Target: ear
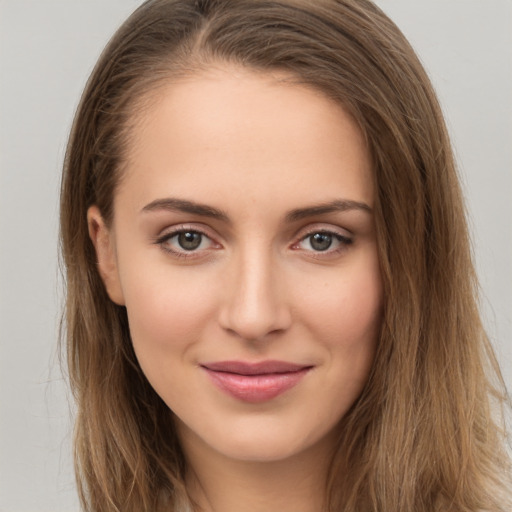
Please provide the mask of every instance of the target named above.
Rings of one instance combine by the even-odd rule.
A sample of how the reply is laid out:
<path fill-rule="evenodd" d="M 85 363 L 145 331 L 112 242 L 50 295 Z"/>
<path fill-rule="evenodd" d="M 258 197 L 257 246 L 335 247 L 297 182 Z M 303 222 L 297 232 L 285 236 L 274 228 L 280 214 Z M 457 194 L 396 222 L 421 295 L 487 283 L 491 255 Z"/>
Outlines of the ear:
<path fill-rule="evenodd" d="M 114 242 L 111 231 L 106 225 L 98 207 L 94 205 L 89 208 L 87 212 L 88 231 L 96 252 L 99 273 L 103 281 L 107 292 L 111 300 L 118 305 L 125 305 L 124 297 L 120 281 Z"/>

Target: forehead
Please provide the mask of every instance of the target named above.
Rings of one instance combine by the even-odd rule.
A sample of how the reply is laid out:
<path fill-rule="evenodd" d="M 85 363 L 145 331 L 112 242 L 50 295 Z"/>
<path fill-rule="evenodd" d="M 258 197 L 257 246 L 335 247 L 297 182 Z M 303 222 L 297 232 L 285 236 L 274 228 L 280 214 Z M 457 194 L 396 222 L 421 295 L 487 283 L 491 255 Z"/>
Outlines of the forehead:
<path fill-rule="evenodd" d="M 298 84 L 285 74 L 261 73 L 241 68 L 228 67 L 211 69 L 206 72 L 168 83 L 157 90 L 134 126 L 128 150 L 126 173 L 118 191 L 120 195 L 130 192 L 134 201 L 141 204 L 158 196 L 171 195 L 186 198 L 191 194 L 202 203 L 214 198 L 225 203 L 232 198 L 243 196 L 246 200 L 261 201 L 265 196 L 285 202 L 286 198 L 312 203 L 325 201 L 330 191 L 356 201 L 373 203 L 373 183 L 368 153 L 360 130 L 341 105 L 314 89 Z"/>

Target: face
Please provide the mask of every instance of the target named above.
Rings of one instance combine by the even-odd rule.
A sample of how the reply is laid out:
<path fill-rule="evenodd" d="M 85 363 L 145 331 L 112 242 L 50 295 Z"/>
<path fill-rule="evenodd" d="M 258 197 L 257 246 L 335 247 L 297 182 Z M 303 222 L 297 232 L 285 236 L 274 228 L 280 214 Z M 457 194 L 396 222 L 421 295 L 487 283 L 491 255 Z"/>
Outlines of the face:
<path fill-rule="evenodd" d="M 185 447 L 215 452 L 237 460 L 281 460 L 329 442 L 341 418 L 360 395 L 372 364 L 380 324 L 382 293 L 372 210 L 374 195 L 369 158 L 361 133 L 342 107 L 317 92 L 285 80 L 287 76 L 267 75 L 226 67 L 168 85 L 159 91 L 152 105 L 136 125 L 125 172 L 114 199 L 114 221 L 108 230 L 95 206 L 89 210 L 89 229 L 97 251 L 101 273 L 112 301 L 126 306 L 135 353 L 148 380 L 176 416 L 179 434 Z"/>

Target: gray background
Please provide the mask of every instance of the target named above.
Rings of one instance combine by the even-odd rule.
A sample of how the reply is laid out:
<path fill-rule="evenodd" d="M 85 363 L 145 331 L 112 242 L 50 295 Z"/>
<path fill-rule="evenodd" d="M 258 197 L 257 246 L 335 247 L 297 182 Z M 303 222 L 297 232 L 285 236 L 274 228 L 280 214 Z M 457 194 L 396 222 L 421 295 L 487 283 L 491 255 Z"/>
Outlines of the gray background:
<path fill-rule="evenodd" d="M 70 123 L 84 82 L 105 42 L 124 18 L 141 2 L 136 0 L 0 0 L 0 512 L 43 511 L 77 511 L 70 447 L 72 404 L 56 358 L 60 287 L 57 266 L 57 228 L 60 169 Z M 512 57 L 512 0 L 378 0 L 378 4 L 396 21 L 417 49 L 438 91 L 452 135 L 468 201 L 477 265 L 481 280 L 486 324 L 497 350 L 509 387 L 512 383 Z"/>

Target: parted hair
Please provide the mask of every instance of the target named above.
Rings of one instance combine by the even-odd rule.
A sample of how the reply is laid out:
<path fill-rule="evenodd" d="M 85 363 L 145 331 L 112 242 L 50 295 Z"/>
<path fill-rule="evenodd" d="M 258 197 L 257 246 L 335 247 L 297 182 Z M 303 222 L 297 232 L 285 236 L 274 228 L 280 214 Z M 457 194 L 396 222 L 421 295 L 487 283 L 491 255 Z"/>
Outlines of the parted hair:
<path fill-rule="evenodd" d="M 134 127 L 157 88 L 177 77 L 191 75 L 214 65 L 229 63 L 263 72 L 283 71 L 297 83 L 313 87 L 343 105 L 361 128 L 371 157 L 376 194 L 374 210 L 384 294 L 384 312 L 375 360 L 365 389 L 338 426 L 338 439 L 325 489 L 325 512 L 465 512 L 510 510 L 505 498 L 511 470 L 503 412 L 509 404 L 501 375 L 478 313 L 478 294 L 462 197 L 445 123 L 429 79 L 408 42 L 389 18 L 368 0 L 150 0 L 141 5 L 113 36 L 100 58 L 86 86 L 77 111 L 66 154 L 61 191 L 61 243 L 67 290 L 62 339 L 67 351 L 69 377 L 77 405 L 74 443 L 77 481 L 83 509 L 88 512 L 179 512 L 188 500 L 184 480 L 186 464 L 174 427 L 172 413 L 147 382 L 133 351 L 125 308 L 110 301 L 99 274 L 95 253 L 88 234 L 87 209 L 96 204 L 108 225 L 114 216 L 113 201 Z"/>

